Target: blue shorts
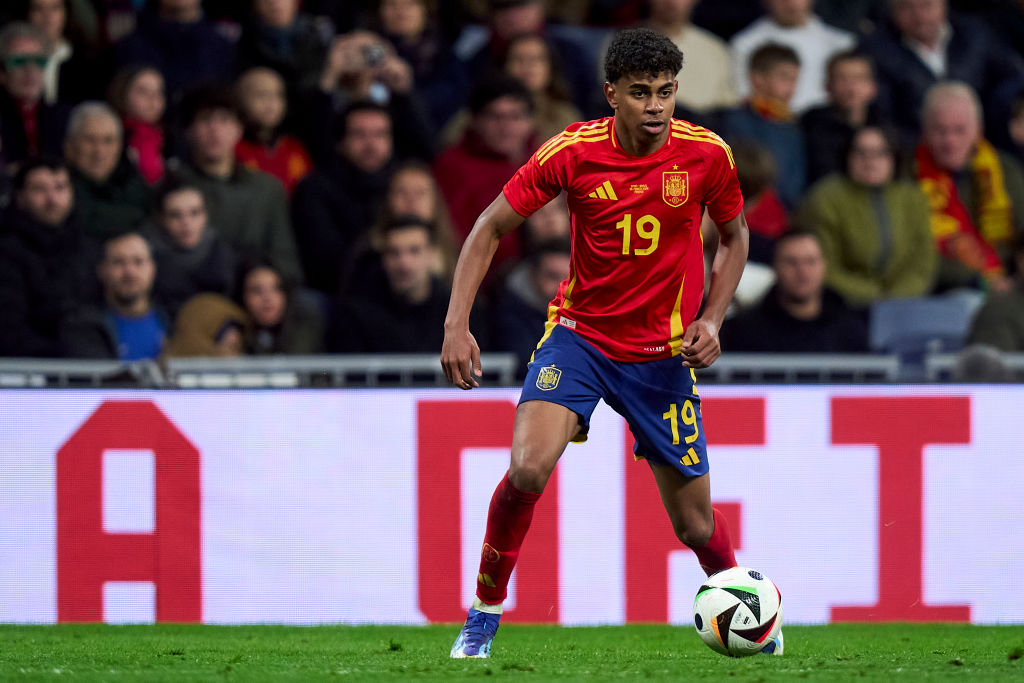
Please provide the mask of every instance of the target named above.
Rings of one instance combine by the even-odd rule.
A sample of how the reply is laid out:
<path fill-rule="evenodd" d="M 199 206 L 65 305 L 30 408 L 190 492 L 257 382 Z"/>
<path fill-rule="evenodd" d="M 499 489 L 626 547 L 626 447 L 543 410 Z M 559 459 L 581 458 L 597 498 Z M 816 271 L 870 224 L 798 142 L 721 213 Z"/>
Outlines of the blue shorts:
<path fill-rule="evenodd" d="M 585 441 L 591 415 L 599 399 L 604 399 L 609 406 L 625 418 L 635 439 L 634 454 L 651 462 L 672 465 L 689 478 L 708 473 L 706 443 L 693 370 L 683 366 L 679 357 L 643 362 L 620 362 L 609 359 L 594 346 L 563 326 L 557 325 L 536 351 L 530 364 L 519 402 L 541 400 L 564 406 L 578 414 L 581 430 L 575 441 Z"/>

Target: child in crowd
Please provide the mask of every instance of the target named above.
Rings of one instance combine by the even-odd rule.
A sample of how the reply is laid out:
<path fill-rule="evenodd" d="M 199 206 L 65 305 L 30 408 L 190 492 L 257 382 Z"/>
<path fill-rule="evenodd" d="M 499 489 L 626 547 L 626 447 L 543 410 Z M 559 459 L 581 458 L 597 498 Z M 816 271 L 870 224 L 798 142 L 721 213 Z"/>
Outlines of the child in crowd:
<path fill-rule="evenodd" d="M 758 48 L 751 56 L 749 64 L 750 97 L 744 106 L 727 111 L 724 116 L 724 136 L 730 144 L 742 139 L 759 142 L 765 146 L 773 157 L 778 174 L 777 191 L 784 204 L 791 209 L 797 204 L 804 189 L 806 174 L 806 160 L 804 139 L 790 109 L 790 102 L 794 95 L 800 71 L 800 59 L 794 50 L 785 46 L 771 43 Z"/>
<path fill-rule="evenodd" d="M 237 81 L 237 92 L 244 119 L 245 130 L 243 139 L 238 142 L 234 153 L 239 162 L 251 168 L 266 172 L 281 180 L 290 198 L 296 185 L 312 168 L 312 162 L 306 149 L 296 137 L 283 133 L 282 127 L 287 111 L 286 84 L 277 72 L 265 67 L 254 67 L 244 72 Z"/>

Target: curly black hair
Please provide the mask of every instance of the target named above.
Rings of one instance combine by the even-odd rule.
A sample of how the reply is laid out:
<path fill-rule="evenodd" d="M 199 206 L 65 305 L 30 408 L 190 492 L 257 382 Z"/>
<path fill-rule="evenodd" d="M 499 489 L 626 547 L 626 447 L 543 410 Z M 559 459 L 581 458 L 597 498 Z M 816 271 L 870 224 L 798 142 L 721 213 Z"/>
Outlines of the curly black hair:
<path fill-rule="evenodd" d="M 623 76 L 631 74 L 645 74 L 655 77 L 666 72 L 673 77 L 681 70 L 683 62 L 683 54 L 669 38 L 649 28 L 630 28 L 616 33 L 608 49 L 605 59 L 605 74 L 607 82 L 614 83 Z"/>

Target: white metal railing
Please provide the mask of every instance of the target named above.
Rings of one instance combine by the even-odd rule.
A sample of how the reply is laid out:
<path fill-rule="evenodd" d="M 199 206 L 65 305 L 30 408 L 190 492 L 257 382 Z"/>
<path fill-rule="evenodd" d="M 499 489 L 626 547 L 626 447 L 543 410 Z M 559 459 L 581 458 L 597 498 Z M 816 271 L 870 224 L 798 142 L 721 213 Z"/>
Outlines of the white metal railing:
<path fill-rule="evenodd" d="M 0 358 L 0 388 L 68 388 L 113 387 L 208 389 L 353 387 L 420 387 L 448 385 L 436 354 L 374 354 L 368 355 L 275 356 L 230 358 L 187 358 L 127 363 L 103 360 Z M 923 366 L 908 364 L 895 355 L 855 354 L 779 354 L 727 353 L 711 367 L 698 372 L 701 383 L 761 384 L 766 383 L 868 383 L 978 381 L 963 375 L 963 355 L 948 353 L 927 353 Z M 513 354 L 482 354 L 483 386 L 515 386 L 521 368 Z M 1006 370 L 997 377 L 1003 381 L 1024 382 L 1024 353 L 997 355 Z"/>

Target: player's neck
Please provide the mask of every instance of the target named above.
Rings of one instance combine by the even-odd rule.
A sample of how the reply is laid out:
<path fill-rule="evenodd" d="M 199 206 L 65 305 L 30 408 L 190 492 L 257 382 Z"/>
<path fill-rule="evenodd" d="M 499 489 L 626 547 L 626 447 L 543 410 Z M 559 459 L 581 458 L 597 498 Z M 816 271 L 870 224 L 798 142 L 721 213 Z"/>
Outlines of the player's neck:
<path fill-rule="evenodd" d="M 671 127 L 670 123 L 656 138 L 636 131 L 624 130 L 624 126 L 618 117 L 614 117 L 613 121 L 615 138 L 622 149 L 627 155 L 640 157 L 649 155 L 657 151 L 666 143 Z"/>

